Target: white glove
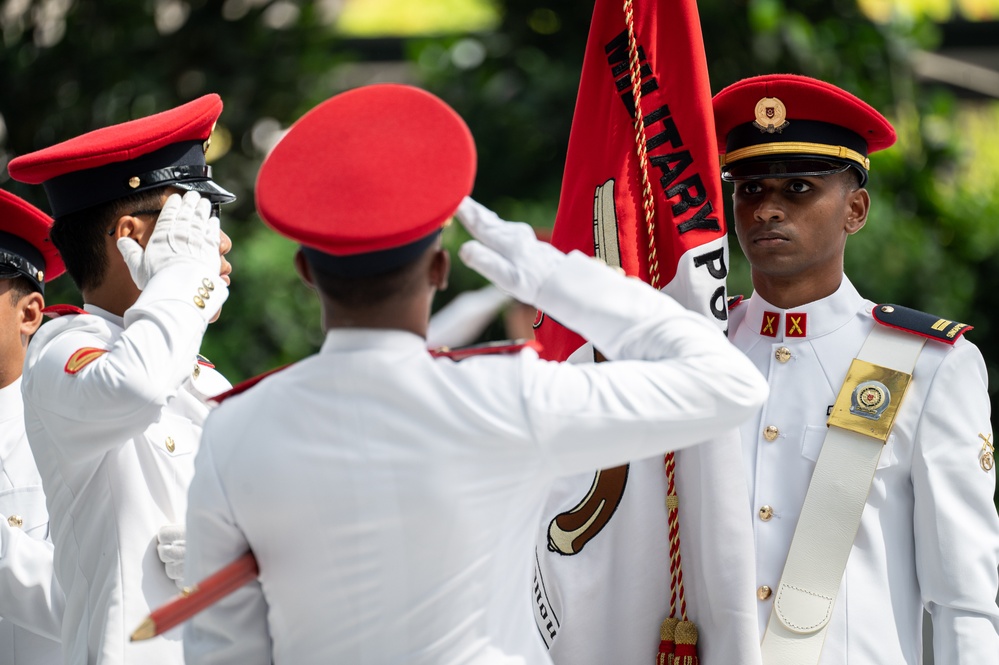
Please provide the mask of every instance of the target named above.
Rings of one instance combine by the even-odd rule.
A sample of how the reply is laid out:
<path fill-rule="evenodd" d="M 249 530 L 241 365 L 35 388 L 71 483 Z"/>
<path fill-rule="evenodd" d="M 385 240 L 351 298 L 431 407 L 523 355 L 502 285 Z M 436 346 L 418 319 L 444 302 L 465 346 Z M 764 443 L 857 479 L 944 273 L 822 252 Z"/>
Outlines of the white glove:
<path fill-rule="evenodd" d="M 457 210 L 457 217 L 475 239 L 462 245 L 458 253 L 464 263 L 478 272 L 519 301 L 531 305 L 537 305 L 536 298 L 541 287 L 566 256 L 548 243 L 538 240 L 531 226 L 524 223 L 503 221 L 493 212 L 467 196 Z"/>
<path fill-rule="evenodd" d="M 184 525 L 167 525 L 161 528 L 157 535 L 157 552 L 160 559 L 165 565 L 165 570 L 168 577 L 175 582 L 176 586 L 180 589 L 184 589 L 184 559 L 186 547 L 186 529 Z"/>
<path fill-rule="evenodd" d="M 219 253 L 220 237 L 220 223 L 218 218 L 211 216 L 211 202 L 192 190 L 182 197 L 178 194 L 170 195 L 164 205 L 144 250 L 134 238 L 124 237 L 117 239 L 117 247 L 123 257 L 133 279 L 140 290 L 144 289 L 152 277 L 161 270 L 180 261 L 193 262 L 209 274 L 219 274 L 221 262 Z"/>

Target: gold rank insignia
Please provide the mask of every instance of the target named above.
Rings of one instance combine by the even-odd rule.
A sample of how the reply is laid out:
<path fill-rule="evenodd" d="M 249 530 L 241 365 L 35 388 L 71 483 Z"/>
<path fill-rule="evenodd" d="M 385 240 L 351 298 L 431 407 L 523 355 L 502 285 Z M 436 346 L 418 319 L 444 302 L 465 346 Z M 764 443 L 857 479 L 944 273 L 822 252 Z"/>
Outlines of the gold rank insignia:
<path fill-rule="evenodd" d="M 755 119 L 753 124 L 763 132 L 771 134 L 776 132 L 780 132 L 790 124 L 786 119 L 786 108 L 779 98 L 765 97 L 760 99 L 755 108 Z"/>
<path fill-rule="evenodd" d="M 101 355 L 107 353 L 107 350 L 93 347 L 84 347 L 74 352 L 67 361 L 63 370 L 68 374 L 75 374 L 82 370 L 85 366 L 97 359 Z"/>
<path fill-rule="evenodd" d="M 987 472 L 991 471 L 994 467 L 995 462 L 994 457 L 995 450 L 991 440 L 992 434 L 987 435 L 980 433 L 978 436 L 984 441 L 980 454 L 980 464 L 983 470 Z"/>

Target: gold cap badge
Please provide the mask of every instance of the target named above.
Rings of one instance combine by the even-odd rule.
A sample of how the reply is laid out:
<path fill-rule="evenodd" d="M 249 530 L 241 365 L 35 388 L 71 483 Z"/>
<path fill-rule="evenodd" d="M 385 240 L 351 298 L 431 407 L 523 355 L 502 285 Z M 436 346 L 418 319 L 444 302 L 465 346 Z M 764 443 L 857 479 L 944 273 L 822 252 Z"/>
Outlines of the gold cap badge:
<path fill-rule="evenodd" d="M 755 108 L 755 120 L 753 124 L 762 132 L 771 133 L 780 132 L 790 124 L 786 120 L 786 109 L 782 101 L 777 98 L 763 97 L 757 104 Z"/>

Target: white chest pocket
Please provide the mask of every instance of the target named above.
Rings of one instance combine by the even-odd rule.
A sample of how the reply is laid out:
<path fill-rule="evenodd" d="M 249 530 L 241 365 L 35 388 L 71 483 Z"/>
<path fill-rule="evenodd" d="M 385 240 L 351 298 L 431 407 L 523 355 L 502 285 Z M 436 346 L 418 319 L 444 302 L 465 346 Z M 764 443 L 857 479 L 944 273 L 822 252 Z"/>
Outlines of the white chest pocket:
<path fill-rule="evenodd" d="M 806 426 L 802 438 L 801 455 L 815 463 L 818 458 L 828 429 L 824 424 L 815 426 Z M 880 457 L 877 468 L 882 469 L 895 465 L 898 461 L 894 450 L 896 434 L 891 432 Z"/>
<path fill-rule="evenodd" d="M 48 536 L 48 517 L 44 494 L 40 486 L 32 486 L 15 488 L 0 492 L 0 519 L 6 520 L 9 526 L 23 530 L 34 538 L 41 540 Z"/>

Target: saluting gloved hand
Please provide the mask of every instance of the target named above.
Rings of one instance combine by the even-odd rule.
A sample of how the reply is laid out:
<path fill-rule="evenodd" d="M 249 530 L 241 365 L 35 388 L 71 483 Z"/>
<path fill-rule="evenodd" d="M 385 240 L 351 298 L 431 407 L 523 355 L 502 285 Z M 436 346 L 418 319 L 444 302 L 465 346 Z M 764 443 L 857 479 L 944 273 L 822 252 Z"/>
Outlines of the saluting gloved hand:
<path fill-rule="evenodd" d="M 467 196 L 457 210 L 457 217 L 475 239 L 464 244 L 459 251 L 459 255 L 465 264 L 472 268 L 518 300 L 531 305 L 537 305 L 536 298 L 541 287 L 565 257 L 563 253 L 548 243 L 538 240 L 531 226 L 525 223 L 503 221 L 493 212 Z"/>
<path fill-rule="evenodd" d="M 160 213 L 144 251 L 134 238 L 124 237 L 117 239 L 117 245 L 138 288 L 145 289 L 152 276 L 162 269 L 183 261 L 196 264 L 209 274 L 216 275 L 220 272 L 220 223 L 218 217 L 211 217 L 211 202 L 196 192 L 186 192 L 182 198 L 178 193 L 169 196 Z"/>
<path fill-rule="evenodd" d="M 160 559 L 165 565 L 165 570 L 168 577 L 175 582 L 176 586 L 180 589 L 184 589 L 184 559 L 186 547 L 186 529 L 184 524 L 164 525 L 157 534 L 157 552 Z"/>

